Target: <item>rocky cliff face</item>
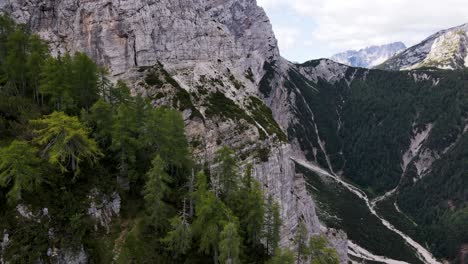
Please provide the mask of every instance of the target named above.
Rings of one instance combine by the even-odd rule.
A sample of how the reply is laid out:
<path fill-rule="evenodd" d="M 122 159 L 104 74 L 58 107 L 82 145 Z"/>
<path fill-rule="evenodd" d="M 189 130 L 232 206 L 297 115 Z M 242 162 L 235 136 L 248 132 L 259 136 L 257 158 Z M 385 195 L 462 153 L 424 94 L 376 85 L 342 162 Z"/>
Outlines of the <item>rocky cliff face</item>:
<path fill-rule="evenodd" d="M 306 191 L 305 183 L 301 175 L 296 173 L 291 157 L 301 157 L 305 156 L 296 139 L 296 144 L 288 144 L 285 133 L 294 119 L 287 101 L 280 101 L 286 97 L 287 90 L 275 86 L 283 87 L 281 74 L 295 67 L 280 57 L 276 41 L 267 16 L 254 0 L 216 0 L 192 1 L 184 0 L 168 1 L 137 0 L 127 1 L 108 0 L 84 1 L 73 0 L 47 1 L 0 0 L 0 8 L 11 14 L 14 19 L 27 25 L 49 42 L 54 53 L 84 51 L 102 65 L 108 67 L 115 79 L 125 79 L 135 93 L 141 93 L 152 99 L 155 105 L 166 105 L 177 108 L 183 112 L 187 127 L 187 133 L 197 156 L 201 162 L 212 162 L 215 151 L 224 143 L 235 149 L 243 163 L 254 163 L 255 175 L 262 183 L 266 192 L 276 198 L 281 205 L 284 224 L 281 244 L 288 247 L 300 220 L 305 222 L 311 234 L 329 234 L 332 244 L 337 248 L 343 263 L 347 262 L 347 252 L 346 235 L 332 231 L 321 225 L 316 215 L 314 202 Z"/>
<path fill-rule="evenodd" d="M 456 27 L 440 31 L 432 35 L 420 43 L 409 48 L 380 65 L 377 67 L 381 69 L 394 70 L 408 70 L 426 67 L 431 67 L 443 69 L 461 69 L 467 67 L 468 63 L 468 55 L 467 51 L 468 43 L 467 33 L 468 29 L 468 24 L 464 24 Z"/>
<path fill-rule="evenodd" d="M 59 1 L 2 1 L 0 5 L 4 10 L 8 10 L 17 21 L 30 25 L 31 29 L 50 42 L 52 48 L 56 53 L 65 52 L 84 51 L 96 59 L 98 63 L 108 66 L 114 75 L 119 75 L 134 67 L 155 65 L 157 61 L 176 63 L 191 61 L 217 61 L 236 60 L 239 64 L 258 71 L 268 58 L 277 57 L 279 53 L 269 20 L 263 11 L 252 0 L 232 1 L 207 0 L 194 2 L 186 0 L 168 1 L 135 0 L 127 1 L 109 1 L 105 0 L 91 1 L 65 0 Z"/>

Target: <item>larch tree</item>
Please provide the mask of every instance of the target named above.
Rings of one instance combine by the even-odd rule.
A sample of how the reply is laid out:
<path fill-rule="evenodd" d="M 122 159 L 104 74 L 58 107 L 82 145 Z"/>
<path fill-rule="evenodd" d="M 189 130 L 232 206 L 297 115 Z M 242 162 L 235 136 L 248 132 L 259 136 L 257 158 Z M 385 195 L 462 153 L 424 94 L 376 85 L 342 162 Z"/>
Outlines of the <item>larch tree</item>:
<path fill-rule="evenodd" d="M 169 176 L 165 171 L 165 163 L 159 155 L 153 159 L 151 169 L 146 173 L 147 179 L 144 187 L 143 192 L 144 199 L 146 203 L 146 208 L 152 224 L 155 226 L 157 231 L 162 231 L 164 224 L 164 219 L 166 219 L 167 209 L 167 205 L 164 200 L 165 197 L 171 188 L 167 185 L 171 180 Z"/>
<path fill-rule="evenodd" d="M 11 205 L 22 199 L 22 193 L 26 191 L 31 192 L 35 190 L 39 186 L 42 181 L 42 174 L 40 166 L 41 160 L 37 157 L 38 149 L 23 141 L 14 140 L 8 147 L 0 148 L 0 186 L 5 187 L 9 187 L 9 190 L 7 194 L 8 201 Z"/>
<path fill-rule="evenodd" d="M 27 94 L 27 60 L 28 42 L 29 38 L 22 26 L 16 28 L 9 36 L 6 42 L 6 46 L 7 52 L 5 59 L 2 63 L 3 71 L 6 75 L 8 81 L 7 84 L 13 94 L 17 95 L 26 96 Z"/>
<path fill-rule="evenodd" d="M 59 111 L 74 112 L 76 107 L 76 103 L 73 97 L 71 86 L 67 78 L 72 75 L 70 67 L 71 63 L 71 57 L 68 55 L 56 59 L 50 56 L 46 59 L 42 68 L 40 81 L 39 92 L 48 99 L 51 107 L 55 110 Z"/>
<path fill-rule="evenodd" d="M 54 165 L 58 165 L 60 169 L 64 172 L 71 170 L 77 176 L 80 172 L 80 164 L 84 161 L 95 163 L 103 155 L 95 141 L 89 137 L 90 131 L 87 127 L 80 122 L 77 117 L 69 116 L 62 112 L 55 112 L 40 119 L 31 121 L 32 124 L 38 128 L 35 131 L 35 137 L 33 141 L 41 147 L 40 155 Z"/>
<path fill-rule="evenodd" d="M 139 129 L 136 123 L 136 114 L 133 110 L 131 104 L 120 104 L 114 117 L 114 120 L 112 128 L 112 140 L 110 148 L 116 155 L 120 177 L 127 178 L 133 176 L 137 153 L 140 147 L 140 143 L 138 139 L 138 131 Z"/>
<path fill-rule="evenodd" d="M 162 243 L 165 244 L 167 249 L 172 252 L 174 257 L 177 259 L 181 256 L 185 254 L 190 250 L 192 241 L 192 232 L 191 227 L 187 220 L 185 213 L 183 211 L 182 215 L 174 217 L 170 220 L 171 230 L 167 234 L 162 240 Z"/>
<path fill-rule="evenodd" d="M 71 79 L 70 83 L 72 88 L 72 92 L 77 101 L 78 107 L 83 108 L 88 111 L 94 103 L 98 100 L 99 96 L 98 83 L 98 69 L 94 61 L 89 58 L 86 54 L 77 52 L 72 58 L 71 70 L 72 74 L 68 77 Z"/>
<path fill-rule="evenodd" d="M 47 44 L 36 35 L 32 35 L 29 39 L 29 54 L 26 62 L 28 71 L 27 70 L 27 75 L 30 88 L 33 94 L 33 98 L 36 103 L 43 103 L 41 99 L 39 88 L 40 86 L 40 76 L 44 62 L 47 58 L 48 50 Z"/>
<path fill-rule="evenodd" d="M 206 175 L 202 172 L 197 175 L 197 189 L 195 193 L 195 199 L 196 203 L 195 210 L 195 218 L 193 224 L 194 235 L 198 236 L 199 242 L 199 252 L 206 254 L 211 254 L 213 258 L 213 262 L 217 264 L 219 259 L 219 251 L 220 233 L 222 232 L 224 224 L 226 223 L 228 218 L 234 217 L 231 212 L 220 199 L 219 200 L 212 191 L 208 190 Z"/>
<path fill-rule="evenodd" d="M 310 238 L 309 245 L 309 250 L 312 260 L 311 259 L 311 264 L 339 264 L 340 260 L 335 250 L 332 248 L 327 247 L 327 241 L 325 237 L 323 236 L 313 236 Z"/>
<path fill-rule="evenodd" d="M 270 194 L 266 202 L 265 210 L 264 231 L 264 235 L 266 243 L 267 251 L 268 254 L 273 254 L 277 248 L 280 240 L 280 230 L 282 223 L 280 213 L 280 209 L 279 205 Z"/>
<path fill-rule="evenodd" d="M 283 249 L 277 248 L 275 251 L 274 255 L 271 258 L 267 263 L 268 264 L 294 264 L 295 262 L 295 258 L 294 253 L 287 249 Z"/>
<path fill-rule="evenodd" d="M 309 256 L 308 237 L 308 231 L 306 225 L 301 221 L 298 226 L 295 234 L 294 241 L 294 242 L 296 246 L 296 260 L 297 264 L 301 263 L 301 261 Z"/>
<path fill-rule="evenodd" d="M 235 223 L 230 222 L 225 225 L 223 230 L 221 233 L 221 240 L 219 244 L 220 260 L 222 264 L 239 264 L 240 262 L 239 256 L 240 256 L 241 237 L 239 236 L 238 229 Z"/>
<path fill-rule="evenodd" d="M 262 232 L 264 223 L 265 211 L 265 204 L 262 190 L 259 182 L 252 178 L 252 165 L 248 165 L 246 171 L 245 175 L 242 180 L 242 184 L 239 192 L 235 211 L 238 215 L 240 220 L 240 224 L 246 235 L 246 242 L 253 246 L 257 246 L 261 244 Z"/>
<path fill-rule="evenodd" d="M 218 192 L 220 192 L 221 196 L 228 198 L 229 201 L 230 195 L 238 191 L 239 187 L 239 177 L 237 167 L 237 162 L 235 158 L 233 150 L 225 146 L 216 152 L 216 156 L 215 160 L 218 164 L 218 167 L 216 171 L 216 178 L 214 182 L 219 186 L 214 186 L 214 189 Z"/>

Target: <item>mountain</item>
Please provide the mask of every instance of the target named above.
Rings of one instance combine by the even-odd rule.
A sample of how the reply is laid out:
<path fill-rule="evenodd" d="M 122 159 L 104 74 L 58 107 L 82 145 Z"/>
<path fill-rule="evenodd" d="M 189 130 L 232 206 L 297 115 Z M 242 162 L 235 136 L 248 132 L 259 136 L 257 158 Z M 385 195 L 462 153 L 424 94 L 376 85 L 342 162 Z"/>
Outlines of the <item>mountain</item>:
<path fill-rule="evenodd" d="M 110 71 L 112 80 L 124 80 L 134 93 L 150 98 L 154 106 L 165 106 L 180 110 L 184 118 L 187 136 L 199 166 L 207 166 L 208 172 L 216 169 L 215 154 L 223 144 L 233 149 L 242 164 L 241 171 L 245 170 L 248 163 L 253 163 L 253 175 L 260 181 L 266 196 L 271 196 L 281 207 L 281 245 L 292 247 L 295 234 L 300 222 L 304 223 L 309 234 L 323 234 L 337 251 L 343 263 L 348 260 L 346 233 L 327 228 L 319 221 L 315 209 L 315 204 L 306 189 L 303 177 L 297 174 L 291 157 L 303 157 L 302 151 L 287 142 L 287 137 L 283 129 L 274 118 L 260 90 L 267 89 L 265 74 L 272 75 L 274 61 L 282 61 L 269 19 L 254 0 L 162 1 L 135 0 L 129 1 L 81 1 L 77 0 L 28 2 L 19 1 L 0 1 L 0 8 L 11 16 L 17 22 L 26 24 L 28 28 L 47 41 L 53 54 L 58 55 L 80 51 L 84 52 Z M 66 243 L 57 247 L 46 240 L 44 247 L 53 248 L 61 261 L 74 260 L 68 263 L 81 263 L 102 257 L 90 248 L 81 246 L 73 247 Z M 127 200 L 119 198 L 111 201 L 112 207 L 95 210 L 89 205 L 89 217 L 95 221 L 103 223 L 106 230 L 110 228 L 107 218 L 111 217 L 114 222 L 124 220 L 111 209 L 125 207 Z M 13 233 L 15 229 L 11 227 L 4 232 L 9 244 L 19 240 Z M 119 179 L 123 184 L 122 188 L 128 188 L 128 179 Z M 111 192 L 104 193 L 102 197 L 115 197 Z M 125 226 L 120 226 L 117 232 L 126 232 Z M 109 204 L 108 199 L 97 204 Z"/>
<path fill-rule="evenodd" d="M 406 70 L 427 67 L 432 67 L 442 69 L 461 69 L 468 66 L 468 38 L 467 34 L 468 28 L 468 24 L 458 26 L 437 32 L 421 42 L 405 50 L 377 67 L 378 69 L 395 70 Z"/>
<path fill-rule="evenodd" d="M 333 55 L 330 59 L 337 62 L 354 67 L 371 68 L 380 64 L 384 62 L 402 50 L 407 49 L 403 42 L 396 42 L 394 43 L 377 46 L 371 46 L 357 51 L 355 50 L 351 50 Z"/>
<path fill-rule="evenodd" d="M 195 160 L 209 175 L 217 169 L 216 152 L 224 145 L 231 147 L 241 162 L 240 170 L 245 171 L 248 164 L 253 164 L 253 175 L 260 183 L 265 193 L 279 203 L 282 222 L 280 245 L 295 249 L 295 237 L 303 222 L 307 235 L 323 234 L 339 255 L 342 264 L 349 261 L 391 263 L 440 263 L 434 258 L 452 260 L 455 264 L 466 257 L 467 226 L 468 218 L 466 190 L 468 113 L 466 69 L 443 71 L 425 69 L 405 71 L 385 71 L 351 67 L 329 60 L 314 60 L 301 64 L 294 64 L 281 57 L 267 16 L 254 0 L 162 1 L 82 1 L 74 0 L 52 1 L 15 1 L 0 1 L 0 8 L 48 41 L 51 50 L 56 56 L 68 52 L 83 51 L 104 67 L 109 69 L 113 81 L 122 80 L 130 86 L 133 94 L 143 94 L 153 105 L 176 109 L 182 113 L 186 132 Z M 141 226 L 136 216 L 144 213 L 124 190 L 125 184 L 113 191 L 107 182 L 81 192 L 86 199 L 79 202 L 85 213 L 79 217 L 97 224 L 83 235 L 86 239 L 74 239 L 71 246 L 67 235 L 61 235 L 60 230 L 69 230 L 67 222 L 56 221 L 62 212 L 53 199 L 39 205 L 35 199 L 10 209 L 2 204 L 0 213 L 8 215 L 9 223 L 0 222 L 3 233 L 0 261 L 13 256 L 3 253 L 15 245 L 17 252 L 28 251 L 32 238 L 46 263 L 85 263 L 129 255 L 121 248 L 132 249 L 141 254 L 135 236 Z M 45 220 L 51 228 L 42 228 Z M 204 263 L 198 259 L 190 259 L 195 263 Z M 216 178 L 211 178 L 211 184 L 216 184 Z"/>

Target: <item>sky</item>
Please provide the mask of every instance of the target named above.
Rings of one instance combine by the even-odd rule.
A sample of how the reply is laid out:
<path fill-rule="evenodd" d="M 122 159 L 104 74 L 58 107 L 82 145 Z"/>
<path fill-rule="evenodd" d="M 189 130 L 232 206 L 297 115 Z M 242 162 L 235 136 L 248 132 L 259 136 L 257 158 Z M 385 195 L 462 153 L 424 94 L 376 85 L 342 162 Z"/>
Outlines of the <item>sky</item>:
<path fill-rule="evenodd" d="M 329 57 L 336 53 L 352 49 L 359 49 L 374 45 L 380 45 L 400 41 L 409 46 L 416 44 L 437 31 L 466 23 L 468 23 L 468 0 L 462 0 L 257 0 L 258 4 L 264 8 L 272 23 L 282 56 L 292 61 L 301 62 L 313 59 Z"/>

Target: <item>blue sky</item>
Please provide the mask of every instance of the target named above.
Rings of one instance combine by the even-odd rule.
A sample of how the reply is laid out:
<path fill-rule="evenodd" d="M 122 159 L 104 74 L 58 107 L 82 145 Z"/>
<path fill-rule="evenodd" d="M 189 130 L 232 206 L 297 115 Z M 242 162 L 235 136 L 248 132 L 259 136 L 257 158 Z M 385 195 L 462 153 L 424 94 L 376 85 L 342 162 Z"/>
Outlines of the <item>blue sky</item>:
<path fill-rule="evenodd" d="M 413 45 L 439 30 L 462 24 L 468 23 L 468 0 L 257 0 L 258 4 L 264 8 L 271 20 L 275 34 L 278 40 L 281 54 L 286 58 L 293 61 L 302 62 L 312 59 L 329 57 L 335 53 L 351 49 L 358 49 L 373 45 L 380 45 L 402 40 L 408 46 Z"/>

